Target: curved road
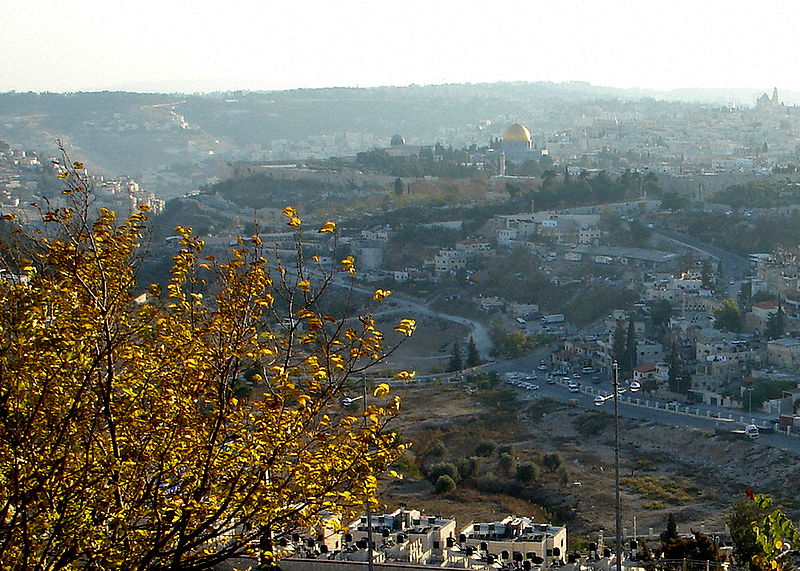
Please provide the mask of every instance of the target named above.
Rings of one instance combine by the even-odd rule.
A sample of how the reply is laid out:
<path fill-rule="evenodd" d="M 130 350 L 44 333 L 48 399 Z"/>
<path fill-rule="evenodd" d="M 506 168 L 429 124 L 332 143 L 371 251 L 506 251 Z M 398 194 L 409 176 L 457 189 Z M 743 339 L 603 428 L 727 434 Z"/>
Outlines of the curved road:
<path fill-rule="evenodd" d="M 653 227 L 652 232 L 656 234 L 680 243 L 709 255 L 719 260 L 721 268 L 721 273 L 725 276 L 740 279 L 744 274 L 750 264 L 748 259 L 742 257 L 714 246 L 699 241 L 689 236 L 668 230 Z"/>
<path fill-rule="evenodd" d="M 440 312 L 430 308 L 428 304 L 414 300 L 403 294 L 393 294 L 389 303 L 394 303 L 394 305 L 375 313 L 375 316 L 391 315 L 396 313 L 408 315 L 418 315 L 422 314 L 469 326 L 471 330 L 471 335 L 482 358 L 488 359 L 492 344 L 487 329 L 483 324 L 476 320 Z M 366 294 L 371 297 L 375 289 L 368 289 L 354 284 L 344 283 L 339 280 L 334 280 L 332 284 L 341 287 L 351 288 L 355 291 Z"/>

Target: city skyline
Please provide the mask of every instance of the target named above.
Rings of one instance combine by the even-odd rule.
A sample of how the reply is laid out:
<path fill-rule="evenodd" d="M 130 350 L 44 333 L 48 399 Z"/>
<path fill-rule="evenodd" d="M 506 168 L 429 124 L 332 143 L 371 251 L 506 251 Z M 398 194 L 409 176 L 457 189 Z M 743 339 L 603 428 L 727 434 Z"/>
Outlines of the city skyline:
<path fill-rule="evenodd" d="M 414 0 L 399 5 L 348 0 L 334 4 L 313 0 L 294 3 L 235 1 L 219 7 L 147 0 L 135 4 L 115 5 L 93 1 L 56 3 L 38 0 L 23 4 L 8 3 L 0 29 L 4 59 L 0 76 L 0 91 L 83 91 L 108 90 L 200 92 L 243 89 L 264 90 L 342 86 L 346 87 L 510 81 L 583 81 L 602 86 L 664 90 L 680 88 L 741 88 L 800 92 L 800 81 L 791 64 L 798 42 L 791 25 L 800 14 L 800 7 L 775 0 L 761 3 L 756 11 L 741 2 L 672 2 L 666 11 L 663 3 L 604 0 L 557 5 L 551 3 L 502 1 L 491 5 L 475 1 L 425 3 Z"/>

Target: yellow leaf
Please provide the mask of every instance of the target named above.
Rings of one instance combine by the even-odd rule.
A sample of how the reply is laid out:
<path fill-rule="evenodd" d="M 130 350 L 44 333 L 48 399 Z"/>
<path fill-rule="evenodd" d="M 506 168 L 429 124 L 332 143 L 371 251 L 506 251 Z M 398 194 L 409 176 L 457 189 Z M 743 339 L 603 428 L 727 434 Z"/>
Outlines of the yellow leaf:
<path fill-rule="evenodd" d="M 68 176 L 68 172 L 66 171 L 62 171 L 64 172 L 60 172 L 57 176 L 57 178 L 62 179 L 66 179 Z"/>
<path fill-rule="evenodd" d="M 290 221 L 287 224 L 292 227 L 300 227 L 301 225 L 301 221 L 300 219 L 296 217 L 292 217 Z"/>
<path fill-rule="evenodd" d="M 0 218 L 1 220 L 10 221 L 15 219 L 15 215 L 10 213 L 6 213 L 8 214 L 3 214 Z"/>
<path fill-rule="evenodd" d="M 330 233 L 334 232 L 335 228 L 335 223 L 331 221 L 327 221 L 318 231 L 318 233 Z"/>
<path fill-rule="evenodd" d="M 377 301 L 381 301 L 383 300 L 387 297 L 391 295 L 391 291 L 387 290 L 377 289 L 374 294 L 373 299 Z"/>
<path fill-rule="evenodd" d="M 408 380 L 412 379 L 415 375 L 416 373 L 415 371 L 409 372 L 404 370 L 399 372 L 395 375 L 394 376 L 395 379 L 404 380 Z"/>
<path fill-rule="evenodd" d="M 416 327 L 415 321 L 411 319 L 402 319 L 400 324 L 393 329 L 402 333 L 408 337 L 410 337 L 414 331 Z"/>
<path fill-rule="evenodd" d="M 283 214 L 290 218 L 292 218 L 296 217 L 296 210 L 292 207 L 289 206 L 283 209 Z"/>
<path fill-rule="evenodd" d="M 80 170 L 84 168 L 84 164 L 80 162 L 75 162 L 73 165 L 76 170 Z"/>
<path fill-rule="evenodd" d="M 375 397 L 382 398 L 386 396 L 389 393 L 390 389 L 389 385 L 385 383 L 380 383 L 374 390 L 373 394 Z"/>
<path fill-rule="evenodd" d="M 775 540 L 774 544 L 775 548 L 779 550 L 782 549 L 783 545 L 782 541 L 779 538 Z"/>
<path fill-rule="evenodd" d="M 307 280 L 302 280 L 302 281 L 298 283 L 298 287 L 303 291 L 307 292 L 310 291 L 310 282 Z"/>
<path fill-rule="evenodd" d="M 401 480 L 403 479 L 403 475 L 393 470 L 389 470 L 387 473 L 388 476 Z"/>
<path fill-rule="evenodd" d="M 352 256 L 349 256 L 341 261 L 342 266 L 343 270 L 348 272 L 352 274 L 355 274 L 354 260 Z"/>

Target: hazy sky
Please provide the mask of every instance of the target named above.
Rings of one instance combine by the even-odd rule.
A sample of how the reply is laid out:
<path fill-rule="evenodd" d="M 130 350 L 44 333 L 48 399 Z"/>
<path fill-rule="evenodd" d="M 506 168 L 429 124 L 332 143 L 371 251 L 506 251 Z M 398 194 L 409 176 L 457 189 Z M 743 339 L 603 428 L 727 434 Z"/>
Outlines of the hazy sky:
<path fill-rule="evenodd" d="M 0 0 L 0 90 L 69 91 L 106 89 L 206 91 L 225 89 L 278 89 L 300 87 L 398 85 L 461 82 L 582 80 L 598 85 L 653 88 L 696 87 L 749 87 L 800 91 L 800 75 L 796 63 L 800 57 L 800 3 L 790 0 L 707 0 L 516 0 L 422 0 L 295 0 L 161 1 L 141 0 Z"/>

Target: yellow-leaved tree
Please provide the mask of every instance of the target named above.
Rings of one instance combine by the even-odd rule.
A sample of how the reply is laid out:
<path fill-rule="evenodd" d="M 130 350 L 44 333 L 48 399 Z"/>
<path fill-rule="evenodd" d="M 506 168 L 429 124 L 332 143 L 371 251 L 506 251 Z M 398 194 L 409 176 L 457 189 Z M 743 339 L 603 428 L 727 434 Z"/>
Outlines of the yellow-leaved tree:
<path fill-rule="evenodd" d="M 17 224 L 10 215 L 4 217 L 18 239 L 2 245 L 7 267 L 0 282 L 0 560 L 3 568 L 202 569 L 248 552 L 269 563 L 278 539 L 300 528 L 316 528 L 325 513 L 352 513 L 374 498 L 376 480 L 402 452 L 404 446 L 386 426 L 400 406 L 381 384 L 363 411 L 340 406 L 344 384 L 386 355 L 384 340 L 369 314 L 352 319 L 330 317 L 318 309 L 319 296 L 341 275 L 355 272 L 352 259 L 327 270 L 318 264 L 309 277 L 301 247 L 302 222 L 293 208 L 284 210 L 298 250 L 297 262 L 286 268 L 264 250 L 258 235 L 241 242 L 224 261 L 205 258 L 202 243 L 188 228 L 178 228 L 181 238 L 167 287 L 150 286 L 144 299 L 136 270 L 146 226 L 144 209 L 120 222 L 108 209 L 92 210 L 89 183 L 77 162 L 62 165 L 67 206 L 43 210 L 43 224 L 36 227 Z M 236 399 L 235 387 L 242 382 L 252 383 L 253 393 Z M 413 333 L 414 322 L 404 319 L 396 328 L 401 337 Z M 318 231 L 336 232 L 331 221 Z"/>

